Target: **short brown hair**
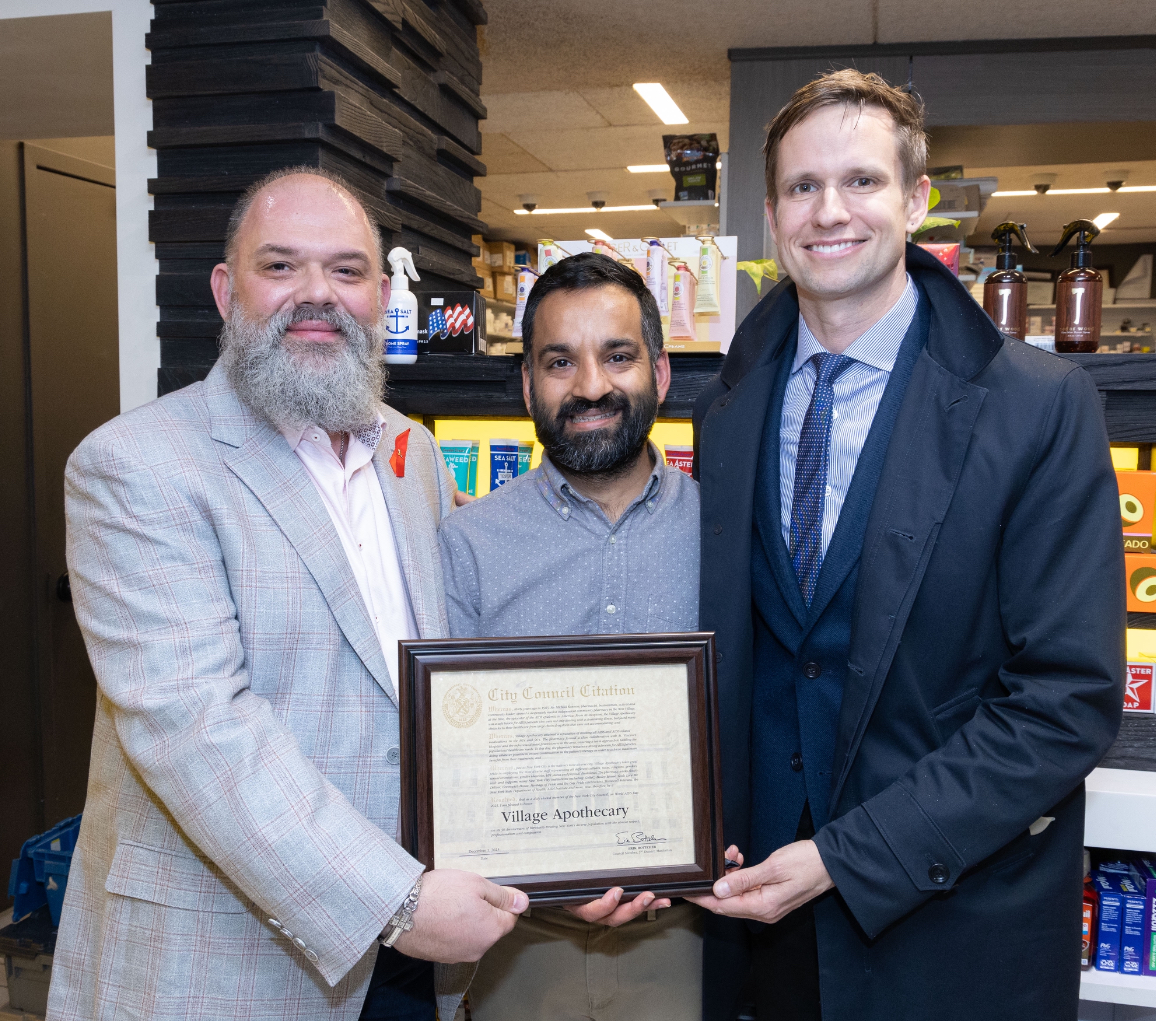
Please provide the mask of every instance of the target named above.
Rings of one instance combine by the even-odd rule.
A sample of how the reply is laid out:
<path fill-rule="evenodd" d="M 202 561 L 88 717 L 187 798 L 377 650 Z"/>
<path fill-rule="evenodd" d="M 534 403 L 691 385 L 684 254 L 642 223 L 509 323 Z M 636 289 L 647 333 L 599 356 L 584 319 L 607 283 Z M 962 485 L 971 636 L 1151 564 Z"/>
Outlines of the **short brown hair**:
<path fill-rule="evenodd" d="M 873 106 L 887 111 L 895 122 L 902 184 L 909 193 L 926 170 L 927 156 L 927 138 L 924 128 L 925 113 L 923 103 L 913 93 L 892 86 L 875 73 L 864 74 L 854 69 L 843 69 L 823 75 L 799 89 L 768 125 L 764 149 L 767 194 L 773 205 L 777 199 L 776 180 L 779 147 L 785 134 L 818 108 L 837 105 Z"/>
<path fill-rule="evenodd" d="M 277 181 L 288 177 L 302 175 L 320 178 L 347 193 L 362 210 L 370 226 L 374 241 L 378 265 L 382 266 L 384 262 L 382 241 L 379 228 L 362 201 L 346 180 L 339 174 L 324 168 L 306 165 L 295 165 L 274 170 L 249 185 L 236 202 L 229 217 L 225 241 L 225 261 L 231 272 L 235 261 L 237 240 L 243 222 L 257 195 L 267 187 Z"/>

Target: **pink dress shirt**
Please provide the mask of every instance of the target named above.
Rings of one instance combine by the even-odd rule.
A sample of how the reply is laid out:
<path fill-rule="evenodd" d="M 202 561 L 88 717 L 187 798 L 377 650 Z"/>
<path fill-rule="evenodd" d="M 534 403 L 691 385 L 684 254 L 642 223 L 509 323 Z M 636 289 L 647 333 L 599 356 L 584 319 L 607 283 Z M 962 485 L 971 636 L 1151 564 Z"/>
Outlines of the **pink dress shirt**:
<path fill-rule="evenodd" d="M 376 427 L 350 435 L 344 466 L 335 454 L 327 431 L 311 425 L 299 430 L 282 430 L 283 435 L 308 472 L 337 531 L 381 645 L 396 695 L 398 687 L 398 641 L 419 637 L 400 565 L 393 530 L 379 480 L 372 459 L 383 432 L 384 420 L 379 416 Z"/>

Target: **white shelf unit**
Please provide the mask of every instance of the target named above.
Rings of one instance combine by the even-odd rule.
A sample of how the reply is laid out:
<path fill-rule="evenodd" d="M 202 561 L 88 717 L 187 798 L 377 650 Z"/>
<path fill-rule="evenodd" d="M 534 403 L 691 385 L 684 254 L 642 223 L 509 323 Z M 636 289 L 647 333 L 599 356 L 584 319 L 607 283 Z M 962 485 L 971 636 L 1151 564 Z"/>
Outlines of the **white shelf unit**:
<path fill-rule="evenodd" d="M 1156 772 L 1120 769 L 1097 768 L 1086 779 L 1085 846 L 1156 853 Z M 1138 976 L 1099 971 L 1092 967 L 1081 974 L 1081 999 L 1108 1003 L 1156 1008 L 1156 976 Z"/>

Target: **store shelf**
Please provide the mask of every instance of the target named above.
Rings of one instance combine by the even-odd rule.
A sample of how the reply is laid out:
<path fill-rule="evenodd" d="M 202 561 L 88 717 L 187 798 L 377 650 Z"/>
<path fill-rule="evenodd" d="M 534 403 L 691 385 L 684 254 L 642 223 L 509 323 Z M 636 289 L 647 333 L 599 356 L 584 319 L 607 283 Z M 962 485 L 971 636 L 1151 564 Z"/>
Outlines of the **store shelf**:
<path fill-rule="evenodd" d="M 1139 1006 L 1147 1006 L 1156 1007 L 1156 976 L 1139 976 L 1097 971 L 1094 967 L 1081 972 L 1080 998 L 1084 1000 Z"/>
<path fill-rule="evenodd" d="M 1092 771 L 1085 782 L 1086 796 L 1084 846 L 1143 852 L 1156 852 L 1156 772 L 1139 770 L 1100 767 Z"/>

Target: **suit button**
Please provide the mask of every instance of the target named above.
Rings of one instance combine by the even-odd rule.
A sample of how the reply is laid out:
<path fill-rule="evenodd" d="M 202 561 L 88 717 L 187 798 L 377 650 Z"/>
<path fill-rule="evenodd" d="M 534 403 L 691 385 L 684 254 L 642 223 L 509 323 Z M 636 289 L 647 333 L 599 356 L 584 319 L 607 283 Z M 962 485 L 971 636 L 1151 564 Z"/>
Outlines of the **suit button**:
<path fill-rule="evenodd" d="M 293 939 L 293 943 L 301 950 L 305 950 L 306 946 L 303 940 L 298 937 Z"/>
<path fill-rule="evenodd" d="M 304 951 L 304 956 L 312 963 L 317 963 L 318 959 L 318 955 L 313 951 L 308 949 Z"/>
<path fill-rule="evenodd" d="M 395 765 L 400 762 L 400 747 L 394 746 L 388 749 L 385 756 L 388 764 Z"/>
<path fill-rule="evenodd" d="M 947 883 L 950 877 L 949 869 L 944 865 L 940 863 L 934 863 L 928 870 L 928 876 L 931 881 L 939 885 Z"/>
<path fill-rule="evenodd" d="M 714 534 L 717 535 L 721 534 L 723 529 L 720 523 L 714 526 Z"/>
<path fill-rule="evenodd" d="M 799 752 L 795 752 L 791 757 L 790 762 L 791 769 L 796 772 L 803 770 L 803 758 Z"/>
<path fill-rule="evenodd" d="M 817 679 L 821 674 L 822 670 L 820 665 L 817 662 L 811 661 L 805 664 L 803 668 L 804 676 L 809 679 Z"/>

